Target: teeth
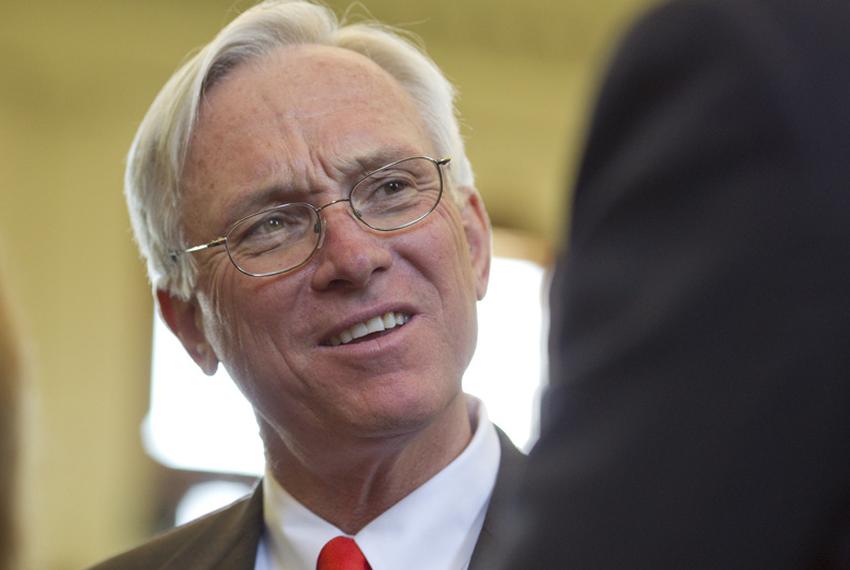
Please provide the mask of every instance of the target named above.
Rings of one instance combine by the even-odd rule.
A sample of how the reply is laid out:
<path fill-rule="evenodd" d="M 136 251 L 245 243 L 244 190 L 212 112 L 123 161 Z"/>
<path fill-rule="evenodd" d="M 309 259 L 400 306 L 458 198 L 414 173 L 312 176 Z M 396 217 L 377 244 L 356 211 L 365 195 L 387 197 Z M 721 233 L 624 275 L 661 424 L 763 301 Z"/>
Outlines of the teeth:
<path fill-rule="evenodd" d="M 382 317 L 374 317 L 368 321 L 367 320 L 366 326 L 369 333 L 381 332 L 385 330 L 385 328 Z"/>
<path fill-rule="evenodd" d="M 351 328 L 351 334 L 355 340 L 365 336 L 370 333 L 366 325 L 362 323 L 358 323 Z"/>
<path fill-rule="evenodd" d="M 409 315 L 398 312 L 389 312 L 383 315 L 373 317 L 364 322 L 358 323 L 334 336 L 329 341 L 330 346 L 337 346 L 346 344 L 356 339 L 361 338 L 369 334 L 380 332 L 391 329 L 404 324 L 410 319 Z"/>

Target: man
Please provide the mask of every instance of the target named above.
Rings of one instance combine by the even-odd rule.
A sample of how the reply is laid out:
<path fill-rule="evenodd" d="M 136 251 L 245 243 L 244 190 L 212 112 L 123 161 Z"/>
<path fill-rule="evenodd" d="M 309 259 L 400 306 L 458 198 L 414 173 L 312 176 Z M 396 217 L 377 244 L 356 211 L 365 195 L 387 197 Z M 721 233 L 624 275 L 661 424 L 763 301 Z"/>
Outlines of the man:
<path fill-rule="evenodd" d="M 504 567 L 522 569 L 731 569 L 850 568 L 850 226 L 850 3 L 790 0 L 685 0 L 660 6 L 634 28 L 619 51 L 601 94 L 577 188 L 569 250 L 560 262 L 552 290 L 551 387 L 541 439 L 532 454 L 516 524 L 523 540 Z"/>
<path fill-rule="evenodd" d="M 267 455 L 267 475 L 253 496 L 104 564 L 98 568 L 220 568 L 277 570 L 327 568 L 472 568 L 493 539 L 495 521 L 486 514 L 498 501 L 522 457 L 486 418 L 482 405 L 461 393 L 461 377 L 473 353 L 476 335 L 475 303 L 486 291 L 490 259 L 490 228 L 484 205 L 475 188 L 453 111 L 453 89 L 432 62 L 416 48 L 378 25 L 338 26 L 328 9 L 302 1 L 264 2 L 242 14 L 170 79 L 149 111 L 131 148 L 126 179 L 127 196 L 136 236 L 147 261 L 162 316 L 200 367 L 211 375 L 222 362 L 255 409 Z"/>

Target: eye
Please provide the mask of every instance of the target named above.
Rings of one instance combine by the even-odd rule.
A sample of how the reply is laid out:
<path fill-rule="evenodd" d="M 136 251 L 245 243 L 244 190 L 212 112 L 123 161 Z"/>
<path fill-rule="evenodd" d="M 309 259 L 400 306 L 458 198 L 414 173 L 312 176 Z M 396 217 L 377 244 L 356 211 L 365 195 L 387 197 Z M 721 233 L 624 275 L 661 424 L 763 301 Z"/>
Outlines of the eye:
<path fill-rule="evenodd" d="M 284 231 L 296 224 L 298 220 L 294 216 L 281 213 L 270 213 L 260 217 L 248 226 L 242 237 L 245 238 L 256 238 Z"/>
<path fill-rule="evenodd" d="M 378 190 L 382 191 L 386 194 L 396 194 L 401 192 L 409 188 L 410 184 L 404 180 L 398 179 L 393 179 L 395 180 L 390 180 L 381 185 Z"/>
<path fill-rule="evenodd" d="M 280 230 L 286 225 L 286 221 L 282 217 L 283 216 L 277 216 L 271 216 L 264 220 L 258 226 L 255 231 L 259 233 L 266 232 L 272 232 Z"/>
<path fill-rule="evenodd" d="M 389 200 L 395 201 L 409 199 L 418 192 L 418 181 L 412 174 L 401 169 L 376 173 L 363 180 L 357 188 L 359 200 L 369 202 L 385 202 Z"/>
<path fill-rule="evenodd" d="M 276 247 L 287 246 L 303 237 L 311 229 L 311 211 L 302 205 L 289 204 L 285 206 L 265 211 L 246 218 L 234 227 L 229 238 L 235 248 L 247 247 L 261 251 Z"/>

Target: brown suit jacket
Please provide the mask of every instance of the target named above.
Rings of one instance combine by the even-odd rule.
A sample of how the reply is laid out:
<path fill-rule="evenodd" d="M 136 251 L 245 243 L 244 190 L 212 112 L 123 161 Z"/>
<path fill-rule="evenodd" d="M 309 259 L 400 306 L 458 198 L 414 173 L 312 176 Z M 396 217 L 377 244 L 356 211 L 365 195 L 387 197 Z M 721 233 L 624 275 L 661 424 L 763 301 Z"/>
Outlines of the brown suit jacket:
<path fill-rule="evenodd" d="M 227 507 L 163 534 L 141 546 L 95 566 L 90 570 L 253 570 L 258 546 L 264 528 L 263 513 L 262 485 L 257 485 L 253 493 Z M 506 504 L 510 501 L 516 481 L 524 467 L 525 457 L 510 441 L 504 433 L 497 429 L 500 441 L 501 457 L 495 485 L 483 526 L 468 570 L 485 570 L 480 564 L 483 556 L 497 545 L 504 534 L 502 521 Z"/>

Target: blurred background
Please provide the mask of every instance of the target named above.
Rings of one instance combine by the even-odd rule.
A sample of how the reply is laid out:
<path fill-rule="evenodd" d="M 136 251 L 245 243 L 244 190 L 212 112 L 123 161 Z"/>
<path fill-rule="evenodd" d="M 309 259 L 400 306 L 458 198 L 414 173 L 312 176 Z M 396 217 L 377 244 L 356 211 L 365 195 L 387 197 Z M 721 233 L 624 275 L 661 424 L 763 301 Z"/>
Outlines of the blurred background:
<path fill-rule="evenodd" d="M 142 426 L 151 402 L 153 307 L 144 269 L 133 244 L 122 194 L 124 157 L 136 127 L 159 88 L 189 52 L 207 41 L 231 18 L 252 3 L 229 0 L 77 0 L 3 3 L 0 37 L 0 279 L 16 314 L 17 335 L 24 350 L 24 451 L 21 524 L 23 539 L 22 568 L 40 570 L 78 569 L 132 545 L 173 522 L 173 508 L 179 494 L 205 475 L 167 465 L 142 444 Z M 457 87 L 468 151 L 493 222 L 498 228 L 495 253 L 546 265 L 566 229 L 566 189 L 573 178 L 594 91 L 616 35 L 649 0 L 560 1 L 424 0 L 413 2 L 369 0 L 364 5 L 375 18 L 414 32 Z M 350 2 L 333 1 L 328 3 L 340 13 Z M 229 478 L 244 482 L 244 473 Z"/>

